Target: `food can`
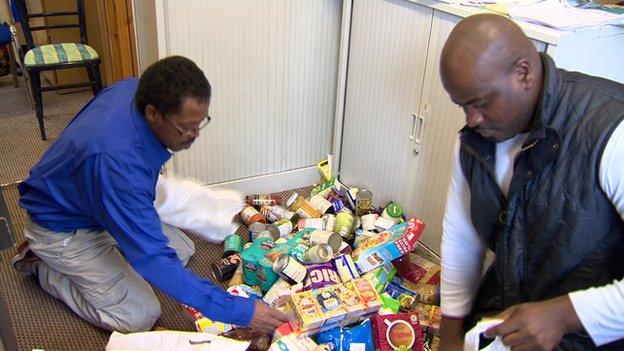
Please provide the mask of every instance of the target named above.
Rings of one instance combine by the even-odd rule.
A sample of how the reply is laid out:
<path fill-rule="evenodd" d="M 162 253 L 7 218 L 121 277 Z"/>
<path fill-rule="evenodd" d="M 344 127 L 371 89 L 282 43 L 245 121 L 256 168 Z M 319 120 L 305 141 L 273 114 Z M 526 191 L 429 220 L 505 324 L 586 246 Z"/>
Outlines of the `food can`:
<path fill-rule="evenodd" d="M 228 287 L 236 286 L 237 285 L 244 284 L 243 271 L 243 262 L 239 263 L 232 277 L 229 281 L 228 283 Z"/>
<path fill-rule="evenodd" d="M 359 277 L 360 276 L 353 261 L 351 256 L 347 254 L 348 255 L 341 255 L 337 257 L 334 261 L 337 272 L 342 282 L 346 282 Z"/>
<path fill-rule="evenodd" d="M 266 229 L 266 225 L 267 221 L 253 206 L 248 205 L 240 212 L 240 217 L 243 222 L 248 228 L 251 232 L 259 232 L 262 230 Z"/>
<path fill-rule="evenodd" d="M 257 273 L 258 282 L 261 290 L 265 293 L 269 290 L 278 278 L 277 274 L 272 268 L 273 262 L 266 257 L 262 257 L 259 262 L 259 269 Z"/>
<path fill-rule="evenodd" d="M 284 219 L 289 219 L 294 227 L 301 217 L 295 212 L 291 211 L 284 207 L 279 205 L 273 205 L 271 206 L 265 206 L 261 208 L 260 213 L 265 216 L 266 219 L 270 222 L 275 222 Z"/>
<path fill-rule="evenodd" d="M 338 234 L 345 239 L 349 240 L 353 238 L 352 229 L 355 219 L 351 211 L 345 209 L 337 213 L 336 218 L 336 222 L 334 227 L 333 232 Z"/>
<path fill-rule="evenodd" d="M 303 242 L 298 242 L 289 250 L 289 254 L 297 259 L 302 262 L 304 253 L 310 248 L 310 246 Z"/>
<path fill-rule="evenodd" d="M 296 260 L 285 254 L 282 254 L 273 264 L 273 270 L 283 279 L 289 283 L 293 285 L 304 281 L 307 275 L 307 271 L 305 266 L 304 266 Z"/>
<path fill-rule="evenodd" d="M 356 194 L 356 215 L 360 215 L 360 216 L 371 210 L 372 204 L 372 194 L 369 190 L 361 189 L 363 190 L 359 190 Z"/>
<path fill-rule="evenodd" d="M 318 229 L 322 230 L 324 226 L 324 222 L 322 218 L 304 218 L 300 219 L 297 225 L 298 230 L 301 230 L 305 228 L 311 228 Z"/>
<path fill-rule="evenodd" d="M 293 228 L 292 222 L 289 219 L 285 218 L 280 220 L 279 220 L 271 224 L 267 227 L 269 232 L 270 231 L 273 235 L 274 239 L 277 239 L 281 237 L 285 237 L 292 232 Z"/>
<path fill-rule="evenodd" d="M 337 253 L 339 250 L 343 240 L 339 234 L 332 232 L 320 230 L 314 230 L 308 235 L 308 239 L 311 245 L 328 244 L 331 248 L 334 253 Z"/>
<path fill-rule="evenodd" d="M 262 257 L 264 257 L 267 252 L 275 247 L 275 242 L 269 238 L 258 238 L 250 247 L 242 251 L 241 256 L 243 263 L 243 275 L 245 283 L 250 286 L 258 285 L 258 280 L 257 273 L 259 269 L 259 262 Z"/>
<path fill-rule="evenodd" d="M 272 307 L 280 307 L 286 303 L 289 295 L 292 294 L 291 285 L 282 278 L 278 278 L 272 286 L 266 293 L 262 300 Z"/>
<path fill-rule="evenodd" d="M 374 213 L 369 213 L 371 214 L 366 214 L 361 216 L 361 225 L 363 230 L 368 231 L 373 231 L 376 229 L 375 224 L 376 219 L 377 221 L 378 215 Z"/>
<path fill-rule="evenodd" d="M 322 217 L 323 221 L 323 230 L 327 231 L 332 232 L 336 221 L 336 219 L 335 215 L 331 214 L 326 214 Z"/>
<path fill-rule="evenodd" d="M 224 251 L 222 257 L 223 258 L 227 257 L 235 253 L 241 253 L 243 249 L 243 239 L 239 235 L 235 234 L 230 234 L 224 238 Z"/>
<path fill-rule="evenodd" d="M 245 200 L 248 205 L 261 207 L 262 206 L 274 205 L 280 203 L 281 201 L 281 197 L 276 196 L 272 195 L 250 195 L 246 196 Z"/>
<path fill-rule="evenodd" d="M 331 261 L 333 258 L 334 251 L 332 249 L 328 244 L 318 244 L 311 247 L 302 255 L 302 262 L 306 264 L 316 264 L 325 263 Z"/>
<path fill-rule="evenodd" d="M 332 209 L 332 203 L 328 201 L 323 197 L 319 195 L 314 195 L 310 198 L 309 202 L 311 206 L 322 214 L 325 214 L 331 207 Z"/>
<path fill-rule="evenodd" d="M 237 267 L 241 262 L 241 254 L 236 253 L 211 264 L 211 272 L 215 280 L 220 282 L 231 279 Z"/>
<path fill-rule="evenodd" d="M 297 193 L 295 191 L 288 199 L 285 204 L 289 209 L 295 212 L 304 218 L 317 218 L 321 217 L 321 213 L 312 207 L 308 201 Z"/>

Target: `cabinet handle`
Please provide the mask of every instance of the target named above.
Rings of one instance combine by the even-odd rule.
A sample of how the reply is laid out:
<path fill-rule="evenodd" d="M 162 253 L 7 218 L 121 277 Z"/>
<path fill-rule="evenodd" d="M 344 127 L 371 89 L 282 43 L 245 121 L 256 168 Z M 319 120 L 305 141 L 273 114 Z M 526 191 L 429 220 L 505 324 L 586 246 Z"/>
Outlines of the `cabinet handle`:
<path fill-rule="evenodd" d="M 414 119 L 412 127 L 412 131 L 410 135 L 410 141 L 413 141 L 415 145 L 413 150 L 414 156 L 419 154 L 422 142 L 422 134 L 424 129 L 425 121 L 424 117 L 422 115 L 418 115 L 413 113 L 412 115 Z"/>

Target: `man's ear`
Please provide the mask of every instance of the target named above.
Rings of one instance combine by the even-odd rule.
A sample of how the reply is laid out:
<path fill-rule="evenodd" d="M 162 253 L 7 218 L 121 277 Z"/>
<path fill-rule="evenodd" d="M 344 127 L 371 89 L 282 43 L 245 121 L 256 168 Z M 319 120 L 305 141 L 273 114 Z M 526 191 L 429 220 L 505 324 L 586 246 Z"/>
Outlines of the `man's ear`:
<path fill-rule="evenodd" d="M 150 122 L 156 122 L 159 117 L 160 113 L 160 112 L 155 106 L 151 104 L 147 104 L 145 108 L 144 114 L 146 119 Z"/>
<path fill-rule="evenodd" d="M 518 81 L 523 87 L 525 90 L 529 90 L 532 86 L 534 73 L 533 68 L 530 63 L 526 58 L 519 58 L 514 64 L 513 69 L 513 73 Z"/>

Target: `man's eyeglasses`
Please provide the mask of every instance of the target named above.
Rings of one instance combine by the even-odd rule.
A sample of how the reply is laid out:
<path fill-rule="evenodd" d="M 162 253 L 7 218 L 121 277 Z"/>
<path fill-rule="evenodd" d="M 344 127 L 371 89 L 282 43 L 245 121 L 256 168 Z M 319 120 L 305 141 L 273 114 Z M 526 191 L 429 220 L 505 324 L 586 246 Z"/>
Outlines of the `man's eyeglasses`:
<path fill-rule="evenodd" d="M 211 120 L 211 116 L 207 114 L 197 127 L 193 128 L 185 128 L 180 126 L 174 122 L 172 118 L 168 117 L 165 117 L 166 120 L 170 122 L 170 123 L 180 134 L 181 135 L 189 135 L 189 136 L 193 135 L 197 133 L 204 128 L 209 124 Z"/>

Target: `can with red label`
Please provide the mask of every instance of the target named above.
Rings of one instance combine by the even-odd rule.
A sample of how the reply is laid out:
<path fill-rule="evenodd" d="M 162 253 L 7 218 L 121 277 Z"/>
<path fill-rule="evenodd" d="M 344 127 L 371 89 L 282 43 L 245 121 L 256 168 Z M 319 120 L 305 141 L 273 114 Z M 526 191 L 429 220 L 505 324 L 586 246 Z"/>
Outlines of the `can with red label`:
<path fill-rule="evenodd" d="M 259 232 L 262 230 L 266 229 L 266 225 L 267 221 L 253 206 L 248 205 L 240 212 L 240 217 L 244 224 L 248 227 L 250 231 L 255 232 Z"/>

